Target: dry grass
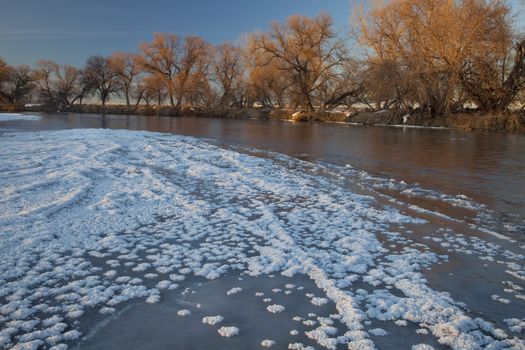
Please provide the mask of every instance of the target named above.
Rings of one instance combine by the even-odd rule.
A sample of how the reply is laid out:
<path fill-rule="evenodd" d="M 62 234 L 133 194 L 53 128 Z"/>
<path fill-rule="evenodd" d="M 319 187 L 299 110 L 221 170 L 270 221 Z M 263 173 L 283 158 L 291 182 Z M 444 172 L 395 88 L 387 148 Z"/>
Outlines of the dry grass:
<path fill-rule="evenodd" d="M 522 114 L 513 113 L 511 114 L 460 114 L 449 116 L 446 120 L 447 126 L 454 128 L 465 130 L 478 130 L 504 132 L 525 132 L 525 116 Z"/>

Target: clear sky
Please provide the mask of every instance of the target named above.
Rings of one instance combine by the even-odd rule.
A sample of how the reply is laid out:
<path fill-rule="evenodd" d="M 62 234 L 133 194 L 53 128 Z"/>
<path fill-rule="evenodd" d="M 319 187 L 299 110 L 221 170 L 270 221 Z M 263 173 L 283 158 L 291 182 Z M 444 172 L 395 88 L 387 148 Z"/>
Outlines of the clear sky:
<path fill-rule="evenodd" d="M 332 15 L 338 28 L 342 30 L 347 26 L 350 13 L 350 0 L 144 0 L 140 1 L 130 0 L 5 0 L 0 7 L 0 55 L 10 64 L 32 64 L 41 59 L 51 59 L 59 63 L 82 66 L 88 56 L 94 54 L 106 55 L 116 51 L 135 51 L 139 42 L 150 40 L 152 32 L 171 32 L 182 35 L 188 34 L 201 36 L 213 44 L 237 40 L 242 34 L 259 29 L 264 30 L 271 20 L 282 20 L 293 14 L 314 15 L 324 10 Z"/>
<path fill-rule="evenodd" d="M 337 28 L 343 31 L 347 27 L 352 0 L 3 0 L 0 6 L 0 55 L 10 64 L 32 64 L 41 59 L 51 59 L 59 63 L 82 66 L 89 55 L 98 54 L 107 55 L 115 51 L 136 51 L 139 42 L 150 40 L 152 32 L 172 32 L 181 35 L 199 35 L 213 44 L 237 40 L 242 34 L 259 29 L 264 30 L 271 20 L 282 20 L 295 13 L 311 16 L 323 11 L 330 13 L 334 18 Z M 522 0 L 509 0 L 515 10 L 523 13 Z"/>

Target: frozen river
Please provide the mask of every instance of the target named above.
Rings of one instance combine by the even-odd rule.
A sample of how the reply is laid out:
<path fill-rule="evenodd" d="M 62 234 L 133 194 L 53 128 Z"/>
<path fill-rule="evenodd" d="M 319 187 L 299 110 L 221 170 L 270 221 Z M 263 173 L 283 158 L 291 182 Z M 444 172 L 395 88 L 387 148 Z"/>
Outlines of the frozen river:
<path fill-rule="evenodd" d="M 525 136 L 519 135 L 464 133 L 453 131 L 241 120 L 71 115 L 43 115 L 32 117 L 0 114 L 0 348 L 12 349 L 246 349 L 270 347 L 277 349 L 481 349 L 523 349 L 525 324 L 525 194 Z"/>

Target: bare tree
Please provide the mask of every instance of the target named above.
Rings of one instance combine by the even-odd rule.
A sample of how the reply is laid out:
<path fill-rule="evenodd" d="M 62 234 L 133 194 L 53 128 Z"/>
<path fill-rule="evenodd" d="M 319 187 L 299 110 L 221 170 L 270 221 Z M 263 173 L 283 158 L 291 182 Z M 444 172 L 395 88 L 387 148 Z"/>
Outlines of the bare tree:
<path fill-rule="evenodd" d="M 494 90 L 494 84 L 499 84 L 502 76 L 511 78 L 506 85 L 513 86 L 511 90 L 519 89 L 518 77 L 523 68 L 517 63 L 516 73 L 512 74 L 504 67 L 507 61 L 509 37 L 508 7 L 503 2 L 487 0 L 465 0 L 459 1 L 437 0 L 397 0 L 384 3 L 374 2 L 367 11 L 363 11 L 356 17 L 359 24 L 359 39 L 368 49 L 371 64 L 382 66 L 389 65 L 395 69 L 394 77 L 404 75 L 404 81 L 394 80 L 395 84 L 403 90 L 410 91 L 419 105 L 433 116 L 441 116 L 449 114 L 462 95 L 462 90 L 468 90 L 471 97 L 484 108 L 485 101 L 490 95 L 489 90 Z M 486 86 L 485 93 L 481 93 L 482 86 Z M 476 98 L 474 91 L 482 94 Z M 520 58 L 518 46 L 516 58 Z M 500 99 L 495 93 L 493 99 Z"/>
<path fill-rule="evenodd" d="M 142 97 L 148 107 L 152 101 L 156 101 L 159 107 L 161 106 L 163 101 L 166 97 L 168 95 L 166 87 L 164 78 L 158 74 L 152 74 L 145 77 L 142 82 L 144 90 Z"/>
<path fill-rule="evenodd" d="M 470 15 L 478 18 L 480 28 L 479 43 L 465 60 L 461 73 L 461 84 L 468 97 L 482 110 L 491 112 L 505 110 L 517 97 L 519 93 L 525 86 L 525 38 L 515 40 L 509 6 L 502 2 L 469 2 Z"/>
<path fill-rule="evenodd" d="M 61 105 L 68 106 L 74 103 L 78 99 L 83 92 L 82 82 L 81 77 L 81 72 L 74 67 L 68 65 L 64 65 L 56 71 L 56 83 L 57 99 Z"/>
<path fill-rule="evenodd" d="M 140 46 L 142 57 L 142 63 L 145 70 L 150 73 L 155 75 L 157 78 L 161 78 L 165 85 L 171 106 L 175 106 L 175 101 L 174 97 L 176 89 L 175 84 L 175 75 L 179 72 L 180 68 L 178 64 L 178 54 L 179 38 L 174 34 L 155 33 L 151 42 L 143 43 Z"/>
<path fill-rule="evenodd" d="M 206 55 L 205 58 L 198 61 L 194 70 L 188 80 L 186 90 L 186 98 L 189 103 L 194 106 L 198 105 L 211 106 L 215 106 L 218 102 L 219 97 L 217 96 L 217 92 L 212 83 L 212 74 L 214 58 L 210 55 Z"/>
<path fill-rule="evenodd" d="M 8 103 L 8 98 L 6 90 L 7 89 L 7 85 L 9 82 L 12 76 L 14 68 L 9 65 L 1 58 L 0 59 L 0 103 Z"/>
<path fill-rule="evenodd" d="M 199 37 L 193 36 L 187 36 L 184 40 L 184 44 L 181 49 L 180 56 L 179 54 L 180 59 L 178 72 L 175 77 L 176 81 L 177 107 L 180 107 L 187 91 L 186 90 L 186 84 L 194 72 L 196 70 L 203 65 L 212 53 L 212 48 L 209 44 Z"/>
<path fill-rule="evenodd" d="M 125 101 L 127 106 L 130 107 L 130 94 L 136 78 L 142 71 L 142 64 L 140 56 L 134 54 L 121 52 L 117 52 L 109 57 L 109 65 L 116 75 L 120 86 L 124 94 Z"/>
<path fill-rule="evenodd" d="M 67 65 L 61 66 L 51 61 L 39 61 L 37 64 L 37 68 L 35 71 L 35 79 L 41 99 L 42 99 L 47 103 L 64 106 L 68 106 L 75 101 L 79 93 L 80 85 L 80 72 L 75 68 Z"/>
<path fill-rule="evenodd" d="M 232 103 L 236 102 L 236 93 L 239 89 L 243 78 L 244 69 L 243 65 L 242 50 L 231 44 L 227 43 L 221 45 L 216 48 L 216 54 L 214 64 L 214 77 L 222 92 L 222 95 L 220 99 L 220 105 L 224 107 L 229 107 Z"/>
<path fill-rule="evenodd" d="M 313 111 L 317 108 L 324 108 L 324 102 L 320 90 L 329 84 L 338 70 L 342 68 L 347 55 L 345 46 L 341 40 L 337 38 L 333 30 L 333 21 L 328 14 L 323 13 L 313 18 L 296 15 L 287 19 L 286 23 L 273 23 L 269 32 L 255 35 L 251 38 L 252 50 L 259 51 L 262 57 L 266 56 L 270 58 L 261 64 L 270 64 L 272 60 L 277 60 L 283 73 L 288 75 L 292 82 L 290 94 L 292 100 L 296 105 L 304 107 L 309 111 Z"/>
<path fill-rule="evenodd" d="M 9 71 L 11 68 L 0 56 L 0 84 L 8 80 L 9 75 Z"/>
<path fill-rule="evenodd" d="M 72 104 L 78 101 L 79 105 L 83 104 L 84 99 L 89 97 L 94 93 L 93 87 L 90 82 L 86 75 L 84 70 L 78 70 L 78 82 L 77 87 L 74 91 L 74 96 L 72 102 Z"/>
<path fill-rule="evenodd" d="M 109 59 L 100 55 L 88 57 L 83 73 L 85 81 L 89 87 L 91 87 L 94 91 L 98 92 L 102 105 L 105 105 L 111 94 L 115 93 L 119 91 L 119 83 L 118 76 L 109 63 Z"/>
<path fill-rule="evenodd" d="M 12 67 L 5 64 L 2 69 L 3 81 L 0 79 L 0 100 L 6 103 L 17 104 L 21 103 L 28 99 L 35 86 L 34 82 L 35 78 L 33 72 L 29 66 L 25 65 L 21 65 L 16 67 Z"/>
<path fill-rule="evenodd" d="M 264 106 L 273 108 L 276 104 L 280 108 L 284 108 L 286 104 L 286 93 L 293 83 L 288 74 L 282 74 L 287 69 L 279 60 L 271 60 L 268 53 L 261 52 L 260 50 L 251 50 L 251 43 L 248 41 L 248 49 L 246 50 L 248 70 L 249 71 L 248 78 L 253 100 L 262 103 Z"/>
<path fill-rule="evenodd" d="M 52 61 L 37 61 L 37 68 L 35 71 L 35 79 L 41 99 L 48 103 L 54 104 L 57 100 L 54 77 L 55 72 L 59 69 L 57 64 Z"/>

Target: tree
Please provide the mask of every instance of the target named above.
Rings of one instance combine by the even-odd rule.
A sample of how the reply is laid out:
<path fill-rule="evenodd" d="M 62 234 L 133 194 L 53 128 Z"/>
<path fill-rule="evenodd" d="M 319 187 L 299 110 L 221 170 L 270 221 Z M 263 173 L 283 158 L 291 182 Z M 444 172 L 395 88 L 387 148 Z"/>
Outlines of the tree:
<path fill-rule="evenodd" d="M 186 90 L 186 99 L 190 105 L 194 105 L 215 106 L 218 102 L 219 97 L 217 96 L 217 92 L 212 83 L 212 75 L 214 58 L 211 54 L 198 61 L 193 71 L 188 80 Z"/>
<path fill-rule="evenodd" d="M 93 93 L 93 88 L 87 76 L 86 75 L 84 70 L 77 70 L 78 76 L 78 83 L 77 88 L 75 91 L 75 95 L 72 102 L 78 101 L 79 105 L 83 104 L 84 99 L 92 95 Z"/>
<path fill-rule="evenodd" d="M 153 100 L 157 101 L 158 106 L 161 106 L 162 102 L 165 98 L 167 94 L 164 78 L 158 74 L 152 74 L 145 77 L 142 82 L 144 91 L 142 97 L 148 107 Z"/>
<path fill-rule="evenodd" d="M 469 95 L 479 102 L 488 97 L 486 92 L 482 98 L 474 97 L 473 90 L 480 91 L 485 83 L 495 84 L 502 79 L 496 76 L 502 72 L 502 63 L 509 50 L 504 47 L 509 41 L 509 22 L 506 18 L 509 9 L 505 4 L 497 0 L 395 0 L 385 3 L 373 2 L 367 12 L 363 11 L 356 17 L 359 24 L 359 40 L 367 47 L 371 64 L 382 67 L 388 65 L 394 69 L 394 77 L 405 77 L 394 81 L 402 94 L 403 90 L 410 91 L 418 104 L 433 116 L 441 116 L 449 114 L 465 90 L 470 91 Z M 516 89 L 519 84 L 510 83 Z M 520 69 L 513 76 L 518 76 Z M 499 72 L 495 75 L 489 71 Z"/>
<path fill-rule="evenodd" d="M 55 62 L 42 60 L 37 62 L 37 68 L 35 71 L 35 79 L 38 89 L 39 94 L 43 100 L 47 103 L 54 104 L 57 100 L 55 88 L 54 83 L 54 73 L 58 70 L 58 66 Z"/>
<path fill-rule="evenodd" d="M 205 64 L 212 51 L 211 46 L 199 37 L 193 36 L 186 36 L 184 42 L 184 44 L 179 55 L 180 59 L 178 66 L 178 70 L 176 77 L 177 107 L 180 107 L 187 92 L 186 88 L 187 84 L 195 70 L 197 70 Z"/>
<path fill-rule="evenodd" d="M 247 57 L 248 67 L 248 80 L 253 100 L 257 101 L 268 107 L 273 107 L 276 105 L 280 108 L 284 108 L 286 104 L 286 94 L 293 83 L 287 74 L 283 74 L 285 67 L 277 60 L 270 60 L 268 53 L 250 50 L 250 43 L 248 43 Z"/>
<path fill-rule="evenodd" d="M 84 93 L 82 83 L 82 76 L 80 71 L 74 67 L 67 65 L 65 65 L 58 68 L 56 72 L 56 86 L 57 98 L 60 104 L 64 106 L 69 106 L 82 97 Z"/>
<path fill-rule="evenodd" d="M 479 18 L 481 30 L 479 36 L 479 42 L 464 63 L 460 78 L 461 85 L 469 98 L 483 111 L 494 112 L 505 110 L 516 98 L 525 85 L 525 39 L 515 41 L 510 13 L 510 9 L 505 3 L 480 1 L 470 5 L 471 16 L 475 16 Z"/>
<path fill-rule="evenodd" d="M 269 32 L 252 36 L 251 41 L 252 50 L 264 57 L 269 57 L 261 65 L 266 65 L 275 60 L 283 74 L 287 74 L 291 82 L 290 98 L 295 105 L 301 106 L 309 111 L 313 111 L 317 109 L 323 109 L 325 105 L 324 97 L 321 91 L 332 83 L 331 81 L 342 72 L 347 56 L 346 48 L 341 40 L 337 38 L 333 30 L 333 21 L 329 15 L 323 13 L 313 18 L 296 15 L 288 18 L 285 23 L 273 23 Z M 349 94 L 345 90 L 342 94 Z"/>
<path fill-rule="evenodd" d="M 1 58 L 0 59 L 0 103 L 7 103 L 8 99 L 6 91 L 7 87 L 6 87 L 10 80 L 12 76 L 14 68 L 9 65 Z"/>
<path fill-rule="evenodd" d="M 9 74 L 11 68 L 0 56 L 0 84 L 8 80 Z"/>
<path fill-rule="evenodd" d="M 386 109 L 393 108 L 397 110 L 412 108 L 414 99 L 416 95 L 415 91 L 416 87 L 413 83 L 414 79 L 410 71 L 390 60 L 386 59 L 371 59 L 366 62 L 361 80 L 364 94 L 366 95 L 364 102 L 374 109 Z"/>
<path fill-rule="evenodd" d="M 109 64 L 111 68 L 115 73 L 119 84 L 124 94 L 125 100 L 128 107 L 130 106 L 130 95 L 132 88 L 137 76 L 142 72 L 142 65 L 140 56 L 133 54 L 121 52 L 117 52 L 109 57 Z"/>
<path fill-rule="evenodd" d="M 0 79 L 0 100 L 6 103 L 17 104 L 21 103 L 29 98 L 31 93 L 35 87 L 34 83 L 35 79 L 33 72 L 30 67 L 26 65 L 21 65 L 16 67 L 12 67 L 5 64 L 0 64 L 2 68 L 3 81 Z"/>
<path fill-rule="evenodd" d="M 79 94 L 80 86 L 80 73 L 76 68 L 67 65 L 61 66 L 51 61 L 39 61 L 37 64 L 37 68 L 35 71 L 35 79 L 41 99 L 47 103 L 55 105 L 68 106 L 76 100 Z"/>
<path fill-rule="evenodd" d="M 161 79 L 166 87 L 171 106 L 175 106 L 175 102 L 174 97 L 176 89 L 174 79 L 180 68 L 177 61 L 178 59 L 178 52 L 179 38 L 174 34 L 154 33 L 153 40 L 150 42 L 141 44 L 140 48 L 142 56 L 142 64 L 145 70 L 150 73 Z"/>
<path fill-rule="evenodd" d="M 117 93 L 119 90 L 119 83 L 118 76 L 115 71 L 111 66 L 109 62 L 109 59 L 100 55 L 88 57 L 83 73 L 86 85 L 98 93 L 102 104 L 104 106 L 112 93 Z"/>
<path fill-rule="evenodd" d="M 222 92 L 222 95 L 220 99 L 220 105 L 224 107 L 230 107 L 232 103 L 236 102 L 236 92 L 238 92 L 242 81 L 244 69 L 242 62 L 242 53 L 241 49 L 228 43 L 220 45 L 216 49 L 216 54 L 214 62 L 214 77 Z"/>

